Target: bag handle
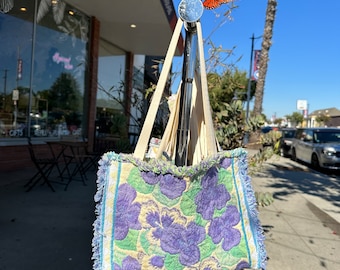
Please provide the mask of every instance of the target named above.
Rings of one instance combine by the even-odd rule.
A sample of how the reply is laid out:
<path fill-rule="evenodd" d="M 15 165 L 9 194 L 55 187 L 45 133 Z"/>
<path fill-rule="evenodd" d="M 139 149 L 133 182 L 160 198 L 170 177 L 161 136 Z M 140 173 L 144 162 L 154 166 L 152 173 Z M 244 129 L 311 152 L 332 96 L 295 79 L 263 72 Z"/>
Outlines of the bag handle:
<path fill-rule="evenodd" d="M 210 156 L 216 154 L 218 149 L 218 145 L 214 129 L 212 118 L 208 92 L 206 71 L 201 24 L 197 22 L 198 47 L 199 63 L 200 71 L 195 73 L 191 110 L 189 145 L 191 163 L 195 164 L 200 161 L 204 157 Z M 156 115 L 160 101 L 163 92 L 174 54 L 175 48 L 183 22 L 179 19 L 176 26 L 165 60 L 163 68 L 155 91 L 139 138 L 133 156 L 143 160 L 147 149 Z M 172 158 L 176 150 L 176 137 L 178 125 L 179 101 L 180 92 L 178 89 L 176 100 L 165 130 L 157 153 L 156 158 L 160 158 L 164 151 L 168 152 Z"/>
<path fill-rule="evenodd" d="M 180 19 L 178 19 L 168 50 L 166 56 L 156 89 L 153 95 L 149 109 L 147 114 L 138 140 L 136 146 L 133 156 L 140 159 L 144 159 L 144 155 L 145 155 L 153 126 L 159 106 L 160 102 L 168 77 L 169 72 L 172 64 L 172 60 L 176 49 L 181 31 L 184 22 Z"/>
<path fill-rule="evenodd" d="M 172 104 L 172 109 L 170 109 L 170 114 L 169 119 L 167 124 L 159 147 L 157 151 L 156 157 L 157 159 L 161 158 L 162 154 L 166 151 L 170 156 L 173 161 L 175 157 L 176 144 L 177 140 L 177 133 L 179 118 L 179 109 L 181 90 L 180 92 L 182 82 L 181 82 L 178 88 L 177 93 L 175 96 L 175 100 L 173 106 Z"/>
<path fill-rule="evenodd" d="M 214 127 L 212 120 L 212 117 L 210 104 L 208 91 L 208 87 L 206 69 L 204 55 L 203 41 L 202 34 L 202 30 L 200 20 L 196 24 L 197 29 L 198 43 L 198 48 L 200 72 L 200 81 L 201 85 L 200 85 L 202 96 L 204 116 L 204 120 L 206 127 L 205 129 L 206 133 L 206 139 L 207 155 L 213 155 L 217 153 L 217 143 Z"/>

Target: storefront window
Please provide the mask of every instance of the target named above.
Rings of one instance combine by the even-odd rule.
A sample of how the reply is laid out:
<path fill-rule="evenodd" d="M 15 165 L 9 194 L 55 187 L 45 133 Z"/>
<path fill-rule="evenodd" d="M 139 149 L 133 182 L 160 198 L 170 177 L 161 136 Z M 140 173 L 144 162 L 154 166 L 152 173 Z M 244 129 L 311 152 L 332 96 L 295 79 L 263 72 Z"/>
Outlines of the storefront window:
<path fill-rule="evenodd" d="M 46 5 L 46 1 L 38 1 L 37 6 L 36 25 L 34 29 L 34 1 L 25 1 L 25 11 L 20 11 L 19 0 L 7 14 L 0 14 L 0 29 L 1 37 L 5 37 L 6 42 L 0 42 L 0 67 L 2 72 L 6 74 L 6 80 L 2 97 L 0 117 L 1 132 L 0 136 L 9 138 L 29 136 L 34 137 L 58 137 L 62 135 L 81 135 L 86 120 L 84 116 L 85 76 L 88 36 L 89 18 L 77 10 L 61 1 L 52 1 L 50 5 Z"/>
<path fill-rule="evenodd" d="M 34 1 L 27 1 L 24 6 L 18 6 L 14 7 L 7 13 L 0 13 L 0 34 L 1 38 L 0 47 L 0 78 L 3 78 L 0 84 L 0 138 L 14 138 L 26 136 L 27 131 L 28 111 L 30 87 L 31 61 L 32 51 L 33 22 L 34 14 Z"/>
<path fill-rule="evenodd" d="M 114 120 L 121 121 L 123 110 L 123 104 L 125 96 L 125 71 L 126 55 L 124 51 L 103 40 L 100 40 L 99 55 L 98 80 L 97 102 L 96 125 L 97 136 L 105 136 L 112 133 L 112 128 Z"/>

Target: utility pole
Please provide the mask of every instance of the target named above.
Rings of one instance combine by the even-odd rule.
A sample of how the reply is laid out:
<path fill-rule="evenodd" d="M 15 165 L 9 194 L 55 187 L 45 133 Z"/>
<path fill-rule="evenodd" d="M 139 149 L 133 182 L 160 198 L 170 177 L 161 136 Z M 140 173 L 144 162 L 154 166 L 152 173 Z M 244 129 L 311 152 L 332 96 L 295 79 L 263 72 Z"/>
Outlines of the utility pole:
<path fill-rule="evenodd" d="M 250 60 L 249 75 L 247 89 L 247 95 L 246 114 L 246 123 L 248 123 L 249 119 L 249 114 L 250 114 L 249 110 L 250 104 L 251 84 L 252 71 L 253 67 L 253 60 L 254 44 L 254 40 L 259 38 L 263 36 L 255 37 L 254 38 L 254 34 L 252 34 L 251 41 L 251 47 Z M 247 144 L 249 140 L 249 133 L 247 133 L 245 134 L 244 143 Z"/>
<path fill-rule="evenodd" d="M 250 98 L 251 88 L 251 80 L 253 64 L 253 58 L 254 42 L 254 38 L 255 40 L 254 33 L 251 38 L 251 45 L 250 62 L 249 75 L 247 89 L 247 98 L 246 117 L 246 121 L 248 124 L 249 116 Z"/>
<path fill-rule="evenodd" d="M 6 108 L 6 98 L 7 92 L 6 94 L 7 82 L 7 75 L 8 69 L 4 69 L 4 78 L 3 76 L 4 82 L 4 89 L 3 104 L 3 109 L 5 112 Z"/>

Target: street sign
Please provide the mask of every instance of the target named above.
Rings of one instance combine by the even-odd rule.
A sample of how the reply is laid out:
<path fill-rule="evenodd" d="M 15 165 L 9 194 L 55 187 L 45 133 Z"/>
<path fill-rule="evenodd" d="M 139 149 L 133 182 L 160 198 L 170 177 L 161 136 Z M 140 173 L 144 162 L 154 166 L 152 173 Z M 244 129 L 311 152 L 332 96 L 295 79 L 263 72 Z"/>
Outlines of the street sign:
<path fill-rule="evenodd" d="M 297 109 L 300 110 L 307 110 L 308 105 L 307 100 L 297 100 Z"/>
<path fill-rule="evenodd" d="M 12 95 L 12 100 L 15 101 L 19 100 L 19 90 L 13 90 Z"/>

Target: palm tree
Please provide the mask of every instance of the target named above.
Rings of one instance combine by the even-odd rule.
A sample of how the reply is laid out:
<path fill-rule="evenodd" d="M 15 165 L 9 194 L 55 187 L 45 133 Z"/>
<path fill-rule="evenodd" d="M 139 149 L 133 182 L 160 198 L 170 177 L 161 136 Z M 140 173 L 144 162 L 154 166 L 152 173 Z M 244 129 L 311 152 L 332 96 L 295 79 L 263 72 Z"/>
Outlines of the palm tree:
<path fill-rule="evenodd" d="M 266 14 L 265 25 L 262 44 L 261 52 L 261 56 L 259 64 L 259 75 L 258 80 L 256 86 L 254 106 L 253 115 L 261 115 L 262 111 L 263 96 L 264 92 L 265 80 L 268 65 L 269 57 L 269 50 L 271 46 L 272 42 L 273 27 L 275 19 L 276 10 L 277 2 L 276 0 L 268 0 Z"/>
<path fill-rule="evenodd" d="M 49 11 L 50 8 L 52 8 L 53 13 L 53 17 L 55 21 L 58 25 L 62 23 L 64 16 L 65 9 L 66 5 L 63 1 L 55 0 L 56 1 L 46 0 L 41 0 L 39 6 L 37 16 L 37 22 L 39 23 L 42 19 Z"/>
<path fill-rule="evenodd" d="M 0 12 L 5 13 L 9 12 L 13 7 L 14 5 L 14 0 L 0 0 Z"/>

